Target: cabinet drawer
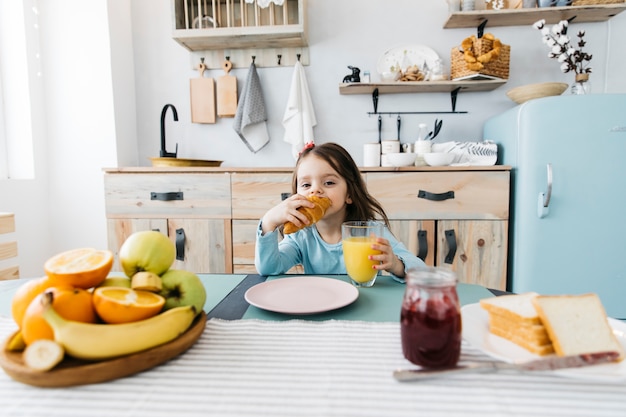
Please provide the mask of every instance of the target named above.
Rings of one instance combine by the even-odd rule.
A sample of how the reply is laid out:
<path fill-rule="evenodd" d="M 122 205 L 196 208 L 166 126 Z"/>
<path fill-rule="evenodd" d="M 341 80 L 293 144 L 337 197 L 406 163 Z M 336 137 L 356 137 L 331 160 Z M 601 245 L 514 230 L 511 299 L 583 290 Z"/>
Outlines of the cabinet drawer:
<path fill-rule="evenodd" d="M 369 191 L 383 206 L 390 219 L 416 219 L 420 220 L 435 219 L 477 219 L 494 220 L 509 219 L 509 171 L 455 171 L 453 172 L 418 172 L 368 173 L 366 179 Z"/>
<path fill-rule="evenodd" d="M 231 212 L 230 183 L 229 174 L 225 173 L 213 174 L 136 174 L 108 174 L 104 176 L 105 190 L 106 213 L 108 218 L 125 217 L 180 217 L 195 218 L 199 217 L 222 218 L 230 218 Z"/>
<path fill-rule="evenodd" d="M 232 213 L 233 219 L 259 219 L 264 215 L 267 210 L 281 202 L 284 195 L 291 195 L 291 188 L 292 173 L 277 174 L 267 173 L 234 173 L 231 175 L 232 195 Z"/>

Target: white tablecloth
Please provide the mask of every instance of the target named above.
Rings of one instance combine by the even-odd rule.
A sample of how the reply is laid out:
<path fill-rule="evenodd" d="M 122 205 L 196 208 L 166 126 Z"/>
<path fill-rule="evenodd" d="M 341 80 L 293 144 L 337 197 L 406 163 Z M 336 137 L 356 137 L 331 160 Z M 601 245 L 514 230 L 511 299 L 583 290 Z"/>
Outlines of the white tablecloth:
<path fill-rule="evenodd" d="M 165 364 L 143 373 L 102 384 L 56 389 L 31 387 L 14 381 L 0 371 L 0 416 L 140 416 L 145 417 L 172 416 L 376 416 L 542 416 L 626 416 L 626 383 L 602 383 L 537 374 L 502 372 L 495 374 L 468 374 L 414 383 L 399 383 L 392 378 L 394 368 L 411 366 L 402 356 L 398 324 L 340 321 L 311 322 L 302 321 L 271 322 L 252 320 L 229 321 L 211 320 L 199 341 L 186 353 Z M 463 344 L 462 360 L 486 360 L 485 355 Z M 3 340 L 15 327 L 11 320 L 0 317 L 0 336 Z"/>

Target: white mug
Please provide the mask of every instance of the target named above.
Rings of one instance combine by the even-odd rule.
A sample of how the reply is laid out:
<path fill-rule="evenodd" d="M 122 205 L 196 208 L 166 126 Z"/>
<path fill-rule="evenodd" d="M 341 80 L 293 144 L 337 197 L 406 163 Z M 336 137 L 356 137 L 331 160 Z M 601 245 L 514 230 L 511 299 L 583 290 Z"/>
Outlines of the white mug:
<path fill-rule="evenodd" d="M 381 147 L 380 143 L 365 143 L 364 146 L 364 160 L 363 167 L 376 167 L 380 166 L 380 155 Z"/>

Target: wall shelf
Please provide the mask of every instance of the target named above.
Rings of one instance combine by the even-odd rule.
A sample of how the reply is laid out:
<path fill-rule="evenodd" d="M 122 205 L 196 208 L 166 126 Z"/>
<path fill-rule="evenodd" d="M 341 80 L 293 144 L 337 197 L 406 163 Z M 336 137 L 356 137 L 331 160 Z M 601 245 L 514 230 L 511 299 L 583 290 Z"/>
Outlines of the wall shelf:
<path fill-rule="evenodd" d="M 345 83 L 339 84 L 339 91 L 341 95 L 360 94 L 372 94 L 377 88 L 380 94 L 419 93 L 452 92 L 460 88 L 461 91 L 471 92 L 474 91 L 491 91 L 505 84 L 507 80 L 501 79 L 496 80 L 464 81 L 429 81 L 407 82 L 392 82 L 370 83 Z"/>
<path fill-rule="evenodd" d="M 573 23 L 588 22 L 599 22 L 606 21 L 618 14 L 626 10 L 626 3 L 617 3 L 613 4 L 540 8 L 526 9 L 482 10 L 451 13 L 444 25 L 445 29 L 458 28 L 467 28 L 476 27 L 488 19 L 488 27 L 531 25 L 541 19 L 545 19 L 547 24 L 552 24 L 557 23 L 562 20 L 568 20 L 574 17 Z"/>

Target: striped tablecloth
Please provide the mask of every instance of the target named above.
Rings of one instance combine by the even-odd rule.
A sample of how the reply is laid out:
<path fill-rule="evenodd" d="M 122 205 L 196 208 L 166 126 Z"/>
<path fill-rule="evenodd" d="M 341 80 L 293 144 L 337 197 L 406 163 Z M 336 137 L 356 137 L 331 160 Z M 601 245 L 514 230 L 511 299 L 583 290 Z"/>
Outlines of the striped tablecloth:
<path fill-rule="evenodd" d="M 594 382 L 539 374 L 518 374 L 510 371 L 493 374 L 468 374 L 414 383 L 398 383 L 391 377 L 394 368 L 411 366 L 402 356 L 398 323 L 379 323 L 348 321 L 313 322 L 297 320 L 274 322 L 255 320 L 226 321 L 214 319 L 207 322 L 206 332 L 190 350 L 176 359 L 146 372 L 106 383 L 68 388 L 50 389 L 32 387 L 14 381 L 0 371 L 0 416 L 136 416 L 147 417 L 170 416 L 376 416 L 588 416 L 626 416 L 626 384 Z M 485 355 L 464 344 L 461 360 L 486 360 Z M 0 336 L 3 340 L 15 327 L 7 318 L 0 318 Z"/>

